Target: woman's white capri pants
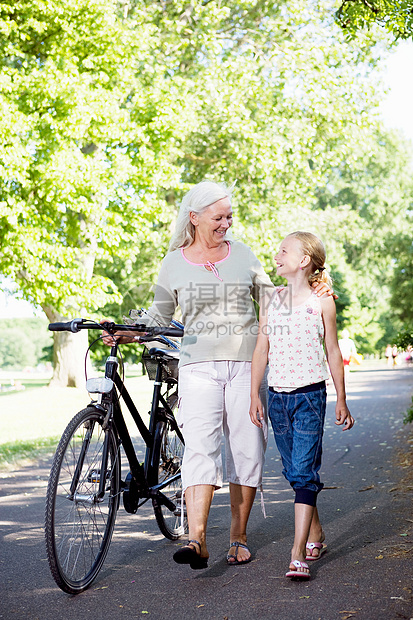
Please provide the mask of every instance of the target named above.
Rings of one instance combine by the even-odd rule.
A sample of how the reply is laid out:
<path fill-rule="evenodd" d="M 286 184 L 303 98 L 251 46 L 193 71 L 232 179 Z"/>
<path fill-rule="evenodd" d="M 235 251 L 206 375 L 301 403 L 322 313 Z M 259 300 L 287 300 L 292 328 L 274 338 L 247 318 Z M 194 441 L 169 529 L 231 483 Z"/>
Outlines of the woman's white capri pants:
<path fill-rule="evenodd" d="M 252 423 L 249 415 L 250 399 L 251 362 L 233 361 L 210 361 L 185 365 L 179 369 L 179 399 L 178 424 L 182 429 L 185 441 L 185 448 L 182 467 L 182 482 L 184 491 L 189 486 L 204 484 L 221 487 L 223 482 L 223 469 L 221 455 L 221 446 L 222 432 L 225 436 L 226 471 L 228 481 L 235 484 L 253 487 L 260 487 L 262 480 L 262 473 L 267 439 L 266 382 L 263 382 L 260 395 L 265 411 L 265 421 L 263 429 L 257 427 Z"/>

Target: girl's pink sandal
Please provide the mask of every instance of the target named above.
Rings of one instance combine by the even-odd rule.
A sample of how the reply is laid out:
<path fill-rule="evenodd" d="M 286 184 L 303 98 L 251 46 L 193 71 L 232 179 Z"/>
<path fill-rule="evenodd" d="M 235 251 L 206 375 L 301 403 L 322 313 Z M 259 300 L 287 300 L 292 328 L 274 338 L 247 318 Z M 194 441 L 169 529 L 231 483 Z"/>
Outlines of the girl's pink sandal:
<path fill-rule="evenodd" d="M 291 570 L 287 572 L 285 576 L 289 578 L 308 579 L 310 578 L 310 573 L 303 572 L 302 569 L 309 569 L 308 565 L 304 562 L 301 562 L 297 560 L 295 560 L 291 562 L 296 568 L 296 570 Z"/>
<path fill-rule="evenodd" d="M 315 548 L 319 550 L 319 552 L 318 556 L 314 556 L 310 554 L 307 554 L 306 559 L 306 561 L 313 561 L 318 560 L 321 556 L 327 549 L 327 545 L 323 544 L 325 543 L 313 542 L 315 543 L 307 543 L 306 546 L 307 551 L 311 551 Z"/>

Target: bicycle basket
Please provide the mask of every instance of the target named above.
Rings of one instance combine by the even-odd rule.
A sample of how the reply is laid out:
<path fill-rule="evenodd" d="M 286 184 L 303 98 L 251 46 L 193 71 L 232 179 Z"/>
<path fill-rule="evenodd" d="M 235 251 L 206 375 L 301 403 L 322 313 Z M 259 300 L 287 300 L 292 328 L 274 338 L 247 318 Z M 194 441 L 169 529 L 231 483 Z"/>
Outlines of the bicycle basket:
<path fill-rule="evenodd" d="M 171 359 L 166 361 L 159 362 L 146 352 L 142 353 L 142 362 L 144 363 L 148 376 L 149 380 L 155 380 L 157 368 L 159 363 L 163 364 L 162 365 L 162 378 L 161 380 L 165 382 L 178 379 L 178 369 L 179 359 Z"/>

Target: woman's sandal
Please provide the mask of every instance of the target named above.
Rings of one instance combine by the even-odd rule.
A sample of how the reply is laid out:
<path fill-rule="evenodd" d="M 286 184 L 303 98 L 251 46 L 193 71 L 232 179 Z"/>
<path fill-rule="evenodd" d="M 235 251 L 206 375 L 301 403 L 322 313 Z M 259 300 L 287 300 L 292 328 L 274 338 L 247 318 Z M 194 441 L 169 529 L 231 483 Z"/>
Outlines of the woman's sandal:
<path fill-rule="evenodd" d="M 238 550 L 240 546 L 250 552 L 248 546 L 240 542 L 236 541 L 230 544 L 230 549 L 235 546 L 235 554 L 230 554 L 229 551 L 226 557 L 227 563 L 229 565 L 238 565 L 245 564 L 250 562 L 252 558 L 251 555 L 248 559 L 244 560 L 237 560 Z M 235 559 L 233 560 L 235 561 L 230 561 L 231 558 Z"/>
<path fill-rule="evenodd" d="M 301 569 L 309 569 L 308 564 L 307 566 L 306 562 L 301 562 L 297 560 L 295 560 L 291 562 L 296 568 L 296 570 L 289 570 L 286 574 L 285 576 L 289 578 L 296 579 L 310 579 L 310 573 L 305 572 Z"/>
<path fill-rule="evenodd" d="M 306 545 L 307 553 L 306 557 L 306 561 L 313 561 L 318 560 L 327 549 L 327 545 L 323 543 L 317 542 L 313 542 L 315 543 L 307 543 Z M 319 554 L 316 556 L 312 556 L 312 552 L 315 548 L 319 550 Z M 309 551 L 310 553 L 307 552 Z"/>
<path fill-rule="evenodd" d="M 196 570 L 200 569 L 204 569 L 208 567 L 208 558 L 202 557 L 197 553 L 195 548 L 189 545 L 194 544 L 199 546 L 201 552 L 201 545 L 199 541 L 195 540 L 190 540 L 187 545 L 184 546 L 175 552 L 173 556 L 174 561 L 180 564 L 189 564 L 192 569 Z"/>

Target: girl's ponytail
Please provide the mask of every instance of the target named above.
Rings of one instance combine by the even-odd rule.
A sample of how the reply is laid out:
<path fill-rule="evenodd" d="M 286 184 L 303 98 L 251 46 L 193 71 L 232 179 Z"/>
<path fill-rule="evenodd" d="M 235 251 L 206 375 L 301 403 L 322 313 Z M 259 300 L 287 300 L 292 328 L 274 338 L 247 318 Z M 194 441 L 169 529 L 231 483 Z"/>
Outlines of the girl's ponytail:
<path fill-rule="evenodd" d="M 328 271 L 325 266 L 323 266 L 316 269 L 315 272 L 309 274 L 308 279 L 310 285 L 316 282 L 317 283 L 322 282 L 327 284 L 332 289 L 332 280 L 330 275 Z"/>

